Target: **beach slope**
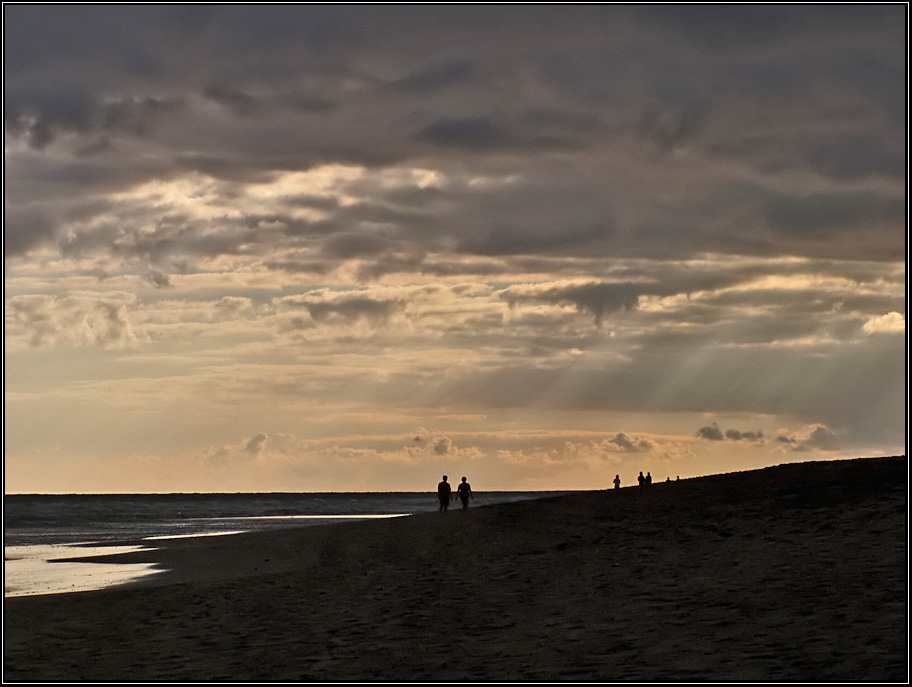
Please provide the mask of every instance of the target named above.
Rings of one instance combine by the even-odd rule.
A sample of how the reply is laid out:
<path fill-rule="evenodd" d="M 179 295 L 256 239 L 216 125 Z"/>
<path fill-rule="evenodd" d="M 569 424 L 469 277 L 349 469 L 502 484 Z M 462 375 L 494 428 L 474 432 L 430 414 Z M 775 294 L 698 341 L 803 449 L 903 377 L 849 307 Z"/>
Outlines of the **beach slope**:
<path fill-rule="evenodd" d="M 4 608 L 4 681 L 610 681 L 908 681 L 907 462 L 901 457 L 802 463 L 618 490 L 582 492 L 565 496 L 396 519 L 163 542 L 158 550 L 125 555 L 123 561 L 154 561 L 169 570 L 136 584 L 95 592 L 5 599 Z"/>

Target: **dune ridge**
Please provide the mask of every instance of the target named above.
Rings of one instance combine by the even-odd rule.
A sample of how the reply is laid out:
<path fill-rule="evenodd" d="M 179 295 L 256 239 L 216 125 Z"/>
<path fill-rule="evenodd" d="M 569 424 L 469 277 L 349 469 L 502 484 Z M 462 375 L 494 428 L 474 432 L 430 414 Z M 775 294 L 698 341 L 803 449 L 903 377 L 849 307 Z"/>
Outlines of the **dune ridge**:
<path fill-rule="evenodd" d="M 908 680 L 907 462 L 904 456 L 792 464 L 625 489 L 592 492 L 394 519 L 161 542 L 161 548 L 116 557 L 126 562 L 153 562 L 169 570 L 126 587 L 74 594 L 6 599 L 4 603 L 4 680 L 9 681 L 62 680 L 187 681 L 675 681 L 755 680 L 759 681 Z"/>

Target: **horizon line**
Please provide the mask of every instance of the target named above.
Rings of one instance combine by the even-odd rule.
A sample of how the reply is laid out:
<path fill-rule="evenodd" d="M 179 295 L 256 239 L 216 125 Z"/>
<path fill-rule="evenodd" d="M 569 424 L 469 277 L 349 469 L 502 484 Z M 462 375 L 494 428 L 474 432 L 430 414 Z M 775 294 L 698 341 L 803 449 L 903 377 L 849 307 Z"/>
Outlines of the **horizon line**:
<path fill-rule="evenodd" d="M 338 494 L 436 494 L 433 490 L 383 490 L 379 491 L 218 491 L 132 492 L 128 491 L 120 492 L 16 492 L 12 493 L 4 492 L 4 497 L 11 496 L 190 496 L 213 495 L 233 496 L 242 495 L 303 495 Z M 906 453 L 896 455 L 862 456 L 851 458 L 833 458 L 781 463 L 760 468 L 694 475 L 679 479 L 684 480 L 735 474 L 756 472 L 784 466 L 821 463 L 906 458 Z M 502 492 L 529 493 L 560 493 L 605 491 L 607 487 L 600 489 L 502 489 L 472 490 L 477 494 Z M 655 483 L 661 484 L 662 480 Z"/>

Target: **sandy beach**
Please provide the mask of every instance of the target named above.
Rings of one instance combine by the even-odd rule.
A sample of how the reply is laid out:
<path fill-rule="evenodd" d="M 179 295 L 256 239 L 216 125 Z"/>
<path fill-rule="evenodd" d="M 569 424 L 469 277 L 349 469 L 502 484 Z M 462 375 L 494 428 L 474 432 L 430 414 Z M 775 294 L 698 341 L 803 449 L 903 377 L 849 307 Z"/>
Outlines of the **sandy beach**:
<path fill-rule="evenodd" d="M 385 520 L 162 542 L 157 550 L 123 554 L 119 561 L 154 562 L 168 570 L 135 584 L 101 591 L 6 599 L 4 603 L 4 681 L 613 681 L 908 681 L 907 464 L 905 457 L 805 463 L 658 484 Z"/>

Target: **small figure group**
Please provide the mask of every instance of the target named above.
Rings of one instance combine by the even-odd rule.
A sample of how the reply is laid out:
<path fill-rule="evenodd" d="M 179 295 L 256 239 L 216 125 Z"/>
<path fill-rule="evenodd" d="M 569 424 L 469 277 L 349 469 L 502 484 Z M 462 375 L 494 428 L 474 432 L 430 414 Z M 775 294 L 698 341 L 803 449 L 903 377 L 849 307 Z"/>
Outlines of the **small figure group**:
<path fill-rule="evenodd" d="M 647 471 L 645 475 L 640 471 L 637 479 L 639 486 L 644 487 L 652 485 L 652 478 L 651 473 Z M 619 475 L 615 475 L 613 482 L 615 491 L 620 489 L 621 481 Z M 666 482 L 672 482 L 670 475 L 666 480 Z M 679 475 L 675 481 L 680 481 Z"/>
<path fill-rule="evenodd" d="M 451 486 L 448 482 L 448 476 L 444 474 L 442 480 L 438 485 L 438 496 L 440 504 L 439 512 L 447 512 L 450 500 L 453 498 Z M 470 498 L 474 498 L 471 488 L 464 475 L 462 481 L 457 488 L 457 493 L 462 503 L 463 509 L 467 509 Z"/>

